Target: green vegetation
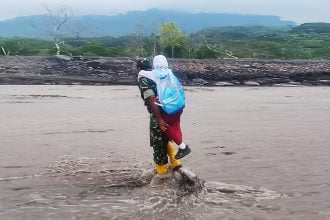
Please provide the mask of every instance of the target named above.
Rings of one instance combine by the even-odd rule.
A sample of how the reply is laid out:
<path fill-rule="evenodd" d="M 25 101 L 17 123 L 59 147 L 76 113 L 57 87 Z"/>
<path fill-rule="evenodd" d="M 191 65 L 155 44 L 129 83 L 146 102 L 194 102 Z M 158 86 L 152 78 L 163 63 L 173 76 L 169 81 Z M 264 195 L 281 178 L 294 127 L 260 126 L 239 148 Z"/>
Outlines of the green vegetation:
<path fill-rule="evenodd" d="M 200 59 L 211 58 L 247 58 L 270 59 L 330 59 L 330 24 L 324 23 L 309 23 L 294 27 L 232 27 L 212 28 L 206 29 L 190 35 L 185 35 L 174 22 L 161 25 L 160 34 L 144 35 L 140 32 L 132 35 L 119 37 L 81 38 L 68 38 L 62 39 L 64 43 L 61 47 L 61 53 L 76 56 L 96 56 L 111 57 L 128 56 L 132 57 L 139 56 L 151 56 L 158 53 L 162 53 L 169 57 L 184 58 L 196 58 Z M 0 38 L 0 55 L 51 55 L 56 54 L 56 49 L 52 41 L 48 41 L 36 39 L 14 38 Z"/>
<path fill-rule="evenodd" d="M 171 49 L 171 56 L 173 59 L 174 55 L 174 49 L 177 48 L 182 48 L 184 47 L 184 43 L 185 41 L 188 37 L 187 35 L 183 34 L 179 27 L 173 22 L 171 22 L 161 25 L 160 30 L 161 30 L 160 39 L 160 43 L 162 47 L 166 49 L 169 48 Z"/>
<path fill-rule="evenodd" d="M 35 39 L 12 38 L 1 38 L 0 36 L 0 55 L 43 55 L 47 54 L 49 50 L 52 46 L 52 42 L 43 40 Z"/>

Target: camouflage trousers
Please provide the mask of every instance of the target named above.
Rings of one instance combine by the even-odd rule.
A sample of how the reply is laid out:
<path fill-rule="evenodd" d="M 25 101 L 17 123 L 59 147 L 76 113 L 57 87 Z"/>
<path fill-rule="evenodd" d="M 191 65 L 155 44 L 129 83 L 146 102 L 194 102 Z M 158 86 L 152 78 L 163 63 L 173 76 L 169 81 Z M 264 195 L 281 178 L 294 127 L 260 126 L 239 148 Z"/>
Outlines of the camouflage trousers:
<path fill-rule="evenodd" d="M 158 125 L 156 118 L 151 114 L 150 115 L 150 146 L 154 148 L 153 149 L 154 153 L 153 154 L 154 162 L 159 165 L 163 165 L 168 163 L 167 146 L 167 144 L 169 140 L 168 136 L 162 131 Z"/>

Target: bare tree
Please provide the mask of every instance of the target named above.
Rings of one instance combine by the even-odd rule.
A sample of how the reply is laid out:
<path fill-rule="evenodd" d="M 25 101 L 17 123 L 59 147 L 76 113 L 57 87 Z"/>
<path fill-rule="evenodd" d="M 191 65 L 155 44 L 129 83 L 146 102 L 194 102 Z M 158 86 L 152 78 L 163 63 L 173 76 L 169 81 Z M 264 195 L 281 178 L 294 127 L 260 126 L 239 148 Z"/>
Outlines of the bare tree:
<path fill-rule="evenodd" d="M 70 35 L 74 36 L 75 40 L 79 40 L 80 38 L 80 34 L 84 32 L 88 29 L 87 26 L 79 22 L 76 22 L 76 23 L 69 26 L 68 28 L 70 32 Z"/>
<path fill-rule="evenodd" d="M 188 56 L 188 58 L 193 58 L 192 55 L 193 57 L 193 52 L 197 49 L 195 48 L 199 48 L 200 46 L 198 42 L 194 41 L 194 39 L 190 37 L 189 37 L 185 40 L 184 45 L 185 49 L 186 48 Z"/>
<path fill-rule="evenodd" d="M 219 51 L 211 46 L 207 41 L 204 35 L 204 41 L 205 45 L 208 49 L 213 51 L 217 53 L 221 53 L 231 58 L 238 59 L 238 57 L 234 56 L 232 52 L 227 50 L 221 51 Z"/>
<path fill-rule="evenodd" d="M 63 27 L 68 21 L 72 15 L 72 11 L 66 7 L 62 7 L 58 9 L 50 9 L 50 8 L 46 6 L 47 13 L 46 16 L 47 16 L 49 20 L 51 25 L 52 25 L 51 30 L 49 30 L 49 34 L 51 37 L 55 45 L 57 52 L 56 50 L 56 55 L 60 55 L 61 51 L 61 45 L 65 43 L 61 39 L 68 34 L 64 33 Z"/>
<path fill-rule="evenodd" d="M 231 58 L 238 59 L 238 57 L 234 56 L 232 51 L 227 50 L 221 51 L 220 49 L 220 51 L 214 46 L 213 46 L 209 43 L 207 41 L 205 33 L 203 32 L 200 37 L 200 39 L 199 40 L 203 43 L 200 45 L 205 45 L 206 47 L 207 48 L 212 51 L 218 54 L 220 54 L 220 53 L 225 55 Z M 219 58 L 219 56 L 216 57 Z"/>
<path fill-rule="evenodd" d="M 143 25 L 137 24 L 134 27 L 134 37 L 133 44 L 134 48 L 136 48 L 138 57 L 139 56 L 144 57 L 144 29 Z"/>
<path fill-rule="evenodd" d="M 3 39 L 1 37 L 0 39 L 0 47 L 1 51 L 4 56 L 9 56 L 10 52 L 11 51 L 6 51 L 5 47 L 5 43 Z"/>
<path fill-rule="evenodd" d="M 0 47 L 4 56 L 9 56 L 10 52 L 11 51 L 6 51 L 4 47 L 2 46 Z"/>
<path fill-rule="evenodd" d="M 152 53 L 152 57 L 156 56 L 159 52 L 158 53 L 157 49 L 160 45 L 160 25 L 155 21 L 154 20 L 151 24 L 151 38 L 153 46 Z"/>
<path fill-rule="evenodd" d="M 160 53 L 161 49 L 160 48 L 161 44 L 160 46 L 160 36 L 154 33 L 151 33 L 150 38 L 151 36 L 152 46 L 152 51 L 151 56 L 153 57 Z"/>

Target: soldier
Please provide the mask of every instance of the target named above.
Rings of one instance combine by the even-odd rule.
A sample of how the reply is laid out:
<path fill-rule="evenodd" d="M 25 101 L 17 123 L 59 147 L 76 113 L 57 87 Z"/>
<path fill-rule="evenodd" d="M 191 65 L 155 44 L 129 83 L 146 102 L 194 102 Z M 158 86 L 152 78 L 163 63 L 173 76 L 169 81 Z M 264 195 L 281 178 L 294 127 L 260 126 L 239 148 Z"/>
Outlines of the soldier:
<path fill-rule="evenodd" d="M 141 94 L 141 98 L 143 99 L 148 111 L 150 114 L 150 146 L 153 147 L 154 153 L 153 152 L 154 161 L 156 165 L 156 171 L 158 175 L 162 175 L 167 174 L 168 170 L 168 155 L 170 159 L 170 165 L 169 167 L 173 169 L 181 166 L 181 161 L 174 158 L 176 155 L 174 146 L 168 135 L 166 135 L 166 131 L 170 125 L 164 121 L 161 109 L 155 104 L 157 100 L 157 86 L 154 79 L 155 79 L 154 73 L 152 71 L 152 66 L 150 60 L 144 59 L 137 62 L 136 68 L 139 73 L 138 78 L 138 86 L 140 90 Z"/>

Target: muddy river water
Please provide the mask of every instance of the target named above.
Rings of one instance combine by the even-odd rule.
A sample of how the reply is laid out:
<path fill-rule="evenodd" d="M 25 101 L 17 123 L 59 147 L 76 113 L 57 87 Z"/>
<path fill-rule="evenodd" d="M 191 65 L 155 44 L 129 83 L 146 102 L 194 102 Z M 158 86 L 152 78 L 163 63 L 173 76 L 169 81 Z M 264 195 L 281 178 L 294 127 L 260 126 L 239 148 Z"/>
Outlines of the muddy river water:
<path fill-rule="evenodd" d="M 188 187 L 172 178 L 157 185 L 150 184 L 150 171 L 153 167 L 152 151 L 148 143 L 148 116 L 136 86 L 0 86 L 0 220 L 71 219 L 228 219 L 278 219 L 321 220 L 330 219 L 330 87 L 274 87 L 206 88 L 190 87 L 186 89 L 187 103 L 182 120 L 185 141 L 191 145 L 192 153 L 183 160 L 184 166 L 198 175 L 198 187 Z"/>

